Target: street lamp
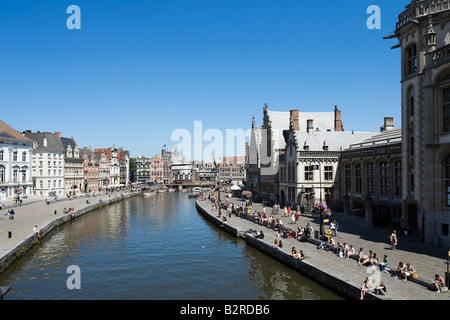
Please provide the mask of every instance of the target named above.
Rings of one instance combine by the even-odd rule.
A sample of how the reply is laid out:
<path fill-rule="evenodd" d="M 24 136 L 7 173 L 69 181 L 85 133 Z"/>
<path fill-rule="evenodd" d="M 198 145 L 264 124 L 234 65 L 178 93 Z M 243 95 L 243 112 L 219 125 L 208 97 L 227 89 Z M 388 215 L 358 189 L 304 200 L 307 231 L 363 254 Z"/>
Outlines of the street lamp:
<path fill-rule="evenodd" d="M 322 204 L 322 191 L 321 172 L 321 168 L 320 163 L 319 161 L 319 165 L 316 165 L 312 166 L 310 162 L 311 171 L 315 170 L 319 170 L 319 190 L 320 204 Z M 320 210 L 319 212 L 320 224 L 320 236 L 322 237 L 324 234 L 324 227 L 323 225 L 324 221 L 323 214 L 323 210 Z"/>

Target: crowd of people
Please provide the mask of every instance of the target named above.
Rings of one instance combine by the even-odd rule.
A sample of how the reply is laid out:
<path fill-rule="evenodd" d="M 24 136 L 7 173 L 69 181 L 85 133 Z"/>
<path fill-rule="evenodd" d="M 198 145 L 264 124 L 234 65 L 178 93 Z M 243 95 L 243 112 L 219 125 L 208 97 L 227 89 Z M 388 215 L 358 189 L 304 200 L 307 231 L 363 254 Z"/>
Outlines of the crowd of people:
<path fill-rule="evenodd" d="M 263 206 L 261 211 L 252 210 L 252 205 L 251 200 L 243 201 L 240 207 L 228 200 L 220 201 L 220 197 L 215 193 L 208 195 L 208 200 L 212 201 L 214 210 L 219 210 L 219 217 L 221 208 L 225 208 L 229 214 L 234 213 L 240 218 L 251 217 L 255 224 L 276 231 L 279 238 L 294 239 L 301 241 L 305 241 L 307 237 L 312 237 L 314 233 L 313 226 L 308 222 L 305 226 L 298 225 L 299 217 L 306 214 L 306 210 L 298 206 L 293 208 L 289 206 L 281 208 L 279 204 L 274 205 L 270 214 L 267 213 L 267 208 Z M 366 255 L 361 247 L 357 253 L 353 245 L 342 242 L 335 242 L 334 237 L 337 237 L 338 224 L 335 220 L 330 223 L 331 236 L 321 238 L 322 240 L 316 248 L 326 250 L 327 252 L 331 250 L 339 257 L 347 260 L 352 259 L 356 260 L 358 266 L 364 266 L 374 268 L 379 268 L 380 272 L 391 273 L 393 277 L 397 278 L 403 281 L 413 278 L 417 278 L 417 272 L 410 262 L 404 264 L 400 261 L 395 270 L 391 270 L 389 266 L 389 256 L 386 254 L 380 259 L 377 254 L 371 250 Z M 371 283 L 370 279 L 366 279 L 361 289 L 361 299 L 363 299 L 367 292 L 385 295 L 387 291 L 385 284 L 382 282 L 375 284 Z M 436 274 L 436 278 L 430 289 L 440 292 L 445 285 L 440 276 Z M 396 231 L 394 230 L 388 239 L 391 246 L 391 250 L 396 250 L 398 243 Z M 294 245 L 291 251 L 291 256 L 298 259 L 303 260 L 306 256 L 301 249 L 299 253 Z M 284 226 L 280 214 L 290 218 L 289 226 Z M 283 245 L 282 240 L 276 239 L 273 246 L 280 249 Z M 254 236 L 258 238 L 264 238 L 264 231 L 254 232 Z M 291 228 L 290 225 L 297 225 Z"/>

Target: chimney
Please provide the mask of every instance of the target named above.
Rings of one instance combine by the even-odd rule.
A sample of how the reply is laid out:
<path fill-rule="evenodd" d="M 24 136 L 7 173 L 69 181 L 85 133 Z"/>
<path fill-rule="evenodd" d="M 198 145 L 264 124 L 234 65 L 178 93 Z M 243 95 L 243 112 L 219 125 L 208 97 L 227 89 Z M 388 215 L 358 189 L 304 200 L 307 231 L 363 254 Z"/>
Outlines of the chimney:
<path fill-rule="evenodd" d="M 290 116 L 292 120 L 293 126 L 294 131 L 298 131 L 300 130 L 299 125 L 299 111 L 298 109 L 296 110 L 290 110 Z"/>
<path fill-rule="evenodd" d="M 57 138 L 61 139 L 61 133 L 59 132 L 55 132 L 55 134 L 59 137 Z"/>
<path fill-rule="evenodd" d="M 307 132 L 310 134 L 314 132 L 313 119 L 308 119 L 307 122 Z"/>
<path fill-rule="evenodd" d="M 44 137 L 43 140 L 43 147 L 47 147 L 47 137 Z"/>
<path fill-rule="evenodd" d="M 388 131 L 394 129 L 394 118 L 392 117 L 384 117 L 384 124 L 381 128 L 381 131 Z"/>
<path fill-rule="evenodd" d="M 335 105 L 334 114 L 334 131 L 344 131 L 341 119 L 341 109 L 340 111 L 337 107 L 337 105 Z"/>

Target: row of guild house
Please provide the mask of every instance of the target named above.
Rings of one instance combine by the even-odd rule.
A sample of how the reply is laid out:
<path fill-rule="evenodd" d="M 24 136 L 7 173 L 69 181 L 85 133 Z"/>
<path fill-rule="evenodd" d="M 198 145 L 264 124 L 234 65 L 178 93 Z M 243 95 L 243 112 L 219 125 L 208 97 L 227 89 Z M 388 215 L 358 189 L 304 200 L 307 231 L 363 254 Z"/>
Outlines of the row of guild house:
<path fill-rule="evenodd" d="M 60 132 L 32 132 L 28 130 L 19 132 L 0 120 L 0 201 L 11 200 L 20 200 L 31 197 L 56 197 L 76 195 L 82 193 L 97 192 L 108 187 L 116 187 L 125 186 L 129 180 L 129 151 L 125 151 L 121 148 L 110 147 L 92 150 L 92 147 L 79 148 L 74 138 L 62 137 Z"/>

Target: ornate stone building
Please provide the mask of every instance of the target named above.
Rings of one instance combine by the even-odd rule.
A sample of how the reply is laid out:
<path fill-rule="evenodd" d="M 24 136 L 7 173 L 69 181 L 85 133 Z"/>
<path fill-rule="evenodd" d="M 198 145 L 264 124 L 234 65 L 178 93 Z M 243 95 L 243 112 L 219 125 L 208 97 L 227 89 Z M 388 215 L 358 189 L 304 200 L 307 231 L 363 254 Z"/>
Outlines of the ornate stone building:
<path fill-rule="evenodd" d="M 400 43 L 392 48 L 400 48 L 401 54 L 402 133 L 403 139 L 402 158 L 403 172 L 402 176 L 403 186 L 402 196 L 403 218 L 413 229 L 420 229 L 426 242 L 440 243 L 448 246 L 450 242 L 449 232 L 450 220 L 450 29 L 450 0 L 414 0 L 400 13 L 394 34 L 385 38 L 397 38 Z"/>
<path fill-rule="evenodd" d="M 290 125 L 289 130 L 284 132 L 286 146 L 284 154 L 280 155 L 279 182 L 280 204 L 296 204 L 305 205 L 307 210 L 311 210 L 316 202 L 326 202 L 329 206 L 338 201 L 340 196 L 339 187 L 339 160 L 342 151 L 352 144 L 372 136 L 375 132 L 366 132 L 344 131 L 340 119 L 340 110 L 338 118 L 334 113 L 301 113 L 297 111 L 291 112 Z M 335 118 L 339 119 L 340 127 L 335 131 Z"/>
<path fill-rule="evenodd" d="M 0 201 L 12 199 L 21 199 L 27 197 L 33 196 L 32 163 L 32 151 L 33 141 L 12 128 L 4 122 L 0 120 Z"/>
<path fill-rule="evenodd" d="M 365 217 L 367 226 L 378 225 L 401 225 L 402 213 L 402 163 L 401 158 L 402 144 L 401 129 L 393 128 L 393 118 L 389 117 L 385 119 L 385 124 L 382 128 L 382 132 L 377 133 L 370 137 L 357 143 L 352 144 L 346 149 L 341 152 L 339 163 L 340 170 L 338 182 L 335 186 L 340 190 L 339 205 L 340 210 L 347 214 Z"/>

